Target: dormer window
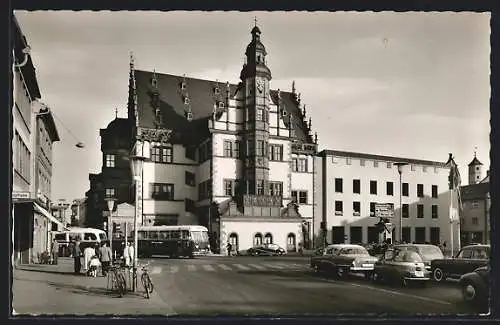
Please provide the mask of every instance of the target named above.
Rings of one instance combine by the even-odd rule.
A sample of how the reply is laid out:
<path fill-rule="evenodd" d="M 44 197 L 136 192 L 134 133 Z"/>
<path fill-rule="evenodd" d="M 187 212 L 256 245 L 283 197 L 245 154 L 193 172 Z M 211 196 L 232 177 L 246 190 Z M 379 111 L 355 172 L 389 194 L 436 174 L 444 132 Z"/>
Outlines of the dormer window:
<path fill-rule="evenodd" d="M 187 84 L 184 80 L 181 84 L 181 89 L 184 90 L 187 88 Z"/>
<path fill-rule="evenodd" d="M 191 112 L 187 112 L 186 114 L 186 118 L 188 121 L 192 121 L 193 117 L 193 113 Z"/>
<path fill-rule="evenodd" d="M 185 97 L 184 99 L 184 103 L 185 105 L 189 105 L 190 102 L 189 97 Z"/>
<path fill-rule="evenodd" d="M 214 94 L 218 95 L 220 93 L 220 89 L 217 87 L 215 87 L 214 90 Z"/>
<path fill-rule="evenodd" d="M 224 102 L 220 101 L 218 104 L 218 107 L 221 109 L 223 109 L 225 106 Z"/>
<path fill-rule="evenodd" d="M 281 111 L 281 115 L 284 116 L 288 115 L 287 114 L 287 111 L 283 109 Z"/>

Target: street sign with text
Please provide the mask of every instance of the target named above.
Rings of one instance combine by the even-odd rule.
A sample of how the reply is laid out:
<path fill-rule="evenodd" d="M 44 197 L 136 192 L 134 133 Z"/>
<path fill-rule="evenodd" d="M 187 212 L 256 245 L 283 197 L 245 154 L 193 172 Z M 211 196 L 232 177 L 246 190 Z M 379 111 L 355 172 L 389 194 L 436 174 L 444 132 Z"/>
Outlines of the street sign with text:
<path fill-rule="evenodd" d="M 393 204 L 389 203 L 378 203 L 376 204 L 375 205 L 375 216 L 381 218 L 392 218 L 394 215 L 394 209 Z"/>

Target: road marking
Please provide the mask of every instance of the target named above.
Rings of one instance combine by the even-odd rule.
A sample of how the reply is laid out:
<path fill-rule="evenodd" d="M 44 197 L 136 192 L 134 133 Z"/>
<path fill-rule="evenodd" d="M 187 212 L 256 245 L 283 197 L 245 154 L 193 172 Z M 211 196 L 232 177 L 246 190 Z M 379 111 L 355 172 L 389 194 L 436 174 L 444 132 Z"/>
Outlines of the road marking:
<path fill-rule="evenodd" d="M 179 266 L 175 265 L 173 265 L 172 267 L 171 265 L 169 272 L 172 273 L 177 273 L 179 270 Z"/>
<path fill-rule="evenodd" d="M 205 270 L 206 271 L 215 271 L 214 267 L 211 265 L 203 265 L 203 267 Z"/>
<path fill-rule="evenodd" d="M 274 269 L 284 269 L 285 267 L 286 266 L 275 264 L 268 263 L 264 263 L 262 264 L 269 268 Z"/>
<path fill-rule="evenodd" d="M 233 264 L 233 266 L 234 266 L 241 270 L 250 270 L 250 268 L 246 266 L 239 264 Z"/>
<path fill-rule="evenodd" d="M 220 264 L 217 266 L 226 271 L 232 271 L 232 268 L 227 265 L 223 264 Z"/>
<path fill-rule="evenodd" d="M 266 268 L 264 266 L 256 264 L 248 264 L 248 266 L 252 267 L 259 270 L 265 270 Z"/>
<path fill-rule="evenodd" d="M 446 301 L 434 299 L 426 297 L 401 292 L 385 289 L 372 286 L 366 285 L 357 284 L 349 282 L 331 280 L 312 276 L 305 275 L 304 277 L 310 278 L 318 280 L 319 279 L 323 281 L 335 284 L 343 284 L 352 286 L 357 287 L 369 289 L 385 293 L 407 297 L 435 303 L 446 305 L 452 305 L 452 303 Z"/>
<path fill-rule="evenodd" d="M 194 265 L 187 265 L 188 272 L 189 271 L 196 271 L 196 266 Z"/>

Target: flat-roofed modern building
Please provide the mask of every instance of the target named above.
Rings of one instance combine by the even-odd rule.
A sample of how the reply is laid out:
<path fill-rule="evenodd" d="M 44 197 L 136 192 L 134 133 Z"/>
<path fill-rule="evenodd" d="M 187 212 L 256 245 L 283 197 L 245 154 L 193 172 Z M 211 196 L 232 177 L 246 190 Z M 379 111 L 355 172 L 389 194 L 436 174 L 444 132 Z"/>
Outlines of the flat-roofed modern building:
<path fill-rule="evenodd" d="M 394 216 L 391 220 L 393 227 L 393 241 L 400 241 L 400 187 L 401 185 L 402 217 L 402 241 L 409 242 L 441 244 L 445 242 L 450 245 L 450 193 L 448 179 L 450 168 L 443 162 L 351 152 L 331 150 L 323 150 L 318 155 L 316 181 L 318 194 L 316 203 L 315 236 L 320 242 L 325 234 L 327 242 L 340 243 L 370 243 L 379 241 L 379 236 L 375 224 L 380 220 L 375 215 L 375 203 L 391 203 L 394 208 Z M 396 163 L 408 163 L 401 168 L 401 181 Z M 455 236 L 453 241 L 456 246 L 458 237 L 454 232 Z"/>

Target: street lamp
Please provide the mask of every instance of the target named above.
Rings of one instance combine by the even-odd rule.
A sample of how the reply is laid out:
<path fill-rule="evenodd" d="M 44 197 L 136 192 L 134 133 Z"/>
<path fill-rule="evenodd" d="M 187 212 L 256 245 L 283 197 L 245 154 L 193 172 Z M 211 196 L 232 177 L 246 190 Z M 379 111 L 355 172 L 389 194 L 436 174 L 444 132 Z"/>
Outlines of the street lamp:
<path fill-rule="evenodd" d="M 400 232 L 399 234 L 400 244 L 403 240 L 403 218 L 402 199 L 402 176 L 403 166 L 405 166 L 409 164 L 405 162 L 397 162 L 393 164 L 396 165 L 399 175 L 399 190 L 400 210 L 400 217 L 399 215 Z"/>
<path fill-rule="evenodd" d="M 138 184 L 141 180 L 141 178 L 145 157 L 136 155 L 131 157 L 131 167 L 134 178 L 136 191 L 135 200 L 134 226 L 134 249 L 133 272 L 133 287 L 132 289 L 135 293 L 136 289 L 137 276 L 138 254 L 138 231 L 137 227 L 139 210 L 138 203 L 139 199 L 137 189 Z"/>
<path fill-rule="evenodd" d="M 113 240 L 113 228 L 112 213 L 114 206 L 115 200 L 116 202 L 115 198 L 111 197 L 106 197 L 105 200 L 107 203 L 109 213 L 108 224 L 108 233 L 110 244 L 110 249 L 113 256 L 113 244 L 112 246 Z"/>

